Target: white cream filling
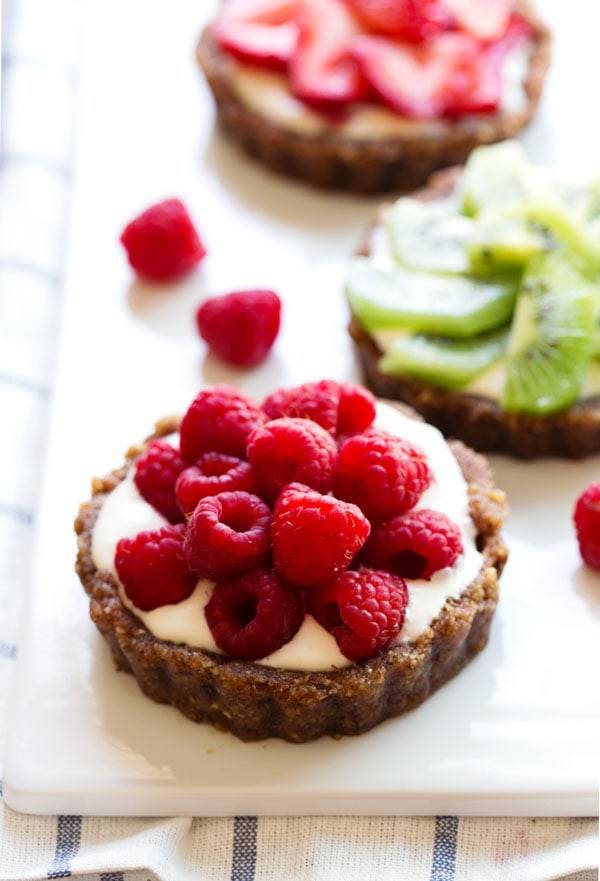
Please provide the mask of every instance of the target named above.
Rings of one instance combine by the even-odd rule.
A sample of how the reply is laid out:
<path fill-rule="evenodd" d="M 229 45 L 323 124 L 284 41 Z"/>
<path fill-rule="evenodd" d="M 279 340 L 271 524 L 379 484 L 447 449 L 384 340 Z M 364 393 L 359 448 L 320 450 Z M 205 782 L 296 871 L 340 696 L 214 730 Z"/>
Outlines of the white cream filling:
<path fill-rule="evenodd" d="M 440 432 L 431 426 L 406 417 L 391 406 L 378 403 L 376 425 L 419 446 L 426 454 L 433 477 L 433 483 L 418 502 L 416 508 L 431 508 L 446 514 L 461 530 L 464 552 L 453 566 L 437 572 L 430 581 L 408 579 L 409 600 L 405 622 L 398 638 L 399 643 L 414 640 L 432 623 L 450 597 L 457 598 L 476 576 L 482 564 L 482 556 L 475 546 L 475 529 L 470 517 L 467 486 L 456 460 Z M 156 529 L 166 524 L 166 520 L 139 495 L 131 472 L 107 497 L 101 509 L 93 531 L 92 554 L 95 565 L 116 575 L 114 561 L 116 546 L 121 538 L 132 537 L 141 531 Z M 210 581 L 200 580 L 191 596 L 183 602 L 144 612 L 132 605 L 121 588 L 121 597 L 124 603 L 157 638 L 218 652 L 203 612 L 215 586 Z M 309 614 L 291 641 L 257 663 L 289 670 L 316 671 L 349 666 L 351 662 L 342 655 L 334 638 Z"/>
<path fill-rule="evenodd" d="M 237 97 L 249 109 L 266 117 L 280 127 L 287 130 L 315 136 L 330 131 L 354 139 L 384 139 L 388 137 L 411 137 L 412 133 L 422 136 L 425 129 L 429 129 L 432 134 L 453 124 L 443 120 L 414 120 L 403 117 L 386 107 L 364 103 L 351 107 L 346 118 L 338 124 L 331 123 L 322 115 L 315 112 L 291 93 L 288 80 L 285 75 L 243 64 L 230 58 L 230 83 Z M 525 85 L 532 48 L 530 42 L 520 42 L 505 57 L 502 70 L 502 93 L 499 112 L 512 115 L 523 111 L 527 104 Z"/>

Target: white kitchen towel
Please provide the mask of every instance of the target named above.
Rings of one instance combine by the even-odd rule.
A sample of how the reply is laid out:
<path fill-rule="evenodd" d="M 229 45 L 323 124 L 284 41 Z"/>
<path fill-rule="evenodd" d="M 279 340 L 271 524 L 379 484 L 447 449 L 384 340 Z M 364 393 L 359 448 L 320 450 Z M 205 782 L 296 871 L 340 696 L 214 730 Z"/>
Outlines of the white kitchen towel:
<path fill-rule="evenodd" d="M 0 881 L 72 877 L 106 881 L 187 881 L 501 881 L 593 881 L 598 878 L 597 823 L 588 819 L 461 819 L 454 817 L 420 818 L 334 818 L 138 819 L 24 816 L 13 812 L 0 801 Z M 26 592 L 31 552 L 31 531 L 40 472 L 60 308 L 61 281 L 72 172 L 72 150 L 78 95 L 77 20 L 85 0 L 5 0 L 4 18 L 2 136 L 0 175 L 0 530 L 0 735 L 4 738 L 8 697 L 16 655 L 20 597 Z"/>

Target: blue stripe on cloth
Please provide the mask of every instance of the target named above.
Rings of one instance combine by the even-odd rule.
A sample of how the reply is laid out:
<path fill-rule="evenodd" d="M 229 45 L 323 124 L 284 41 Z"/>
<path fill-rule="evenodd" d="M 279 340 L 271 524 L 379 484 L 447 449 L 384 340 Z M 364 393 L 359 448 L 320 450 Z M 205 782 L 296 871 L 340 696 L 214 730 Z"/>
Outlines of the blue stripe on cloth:
<path fill-rule="evenodd" d="M 0 371 L 0 382 L 35 394 L 43 398 L 47 397 L 49 393 L 49 389 L 33 381 L 4 371 Z"/>
<path fill-rule="evenodd" d="M 47 874 L 47 879 L 52 879 L 70 877 L 72 860 L 78 852 L 80 845 L 82 817 L 67 815 L 58 817 L 56 848 L 53 862 Z"/>
<path fill-rule="evenodd" d="M 17 645 L 10 643 L 0 642 L 0 658 L 15 659 L 17 654 Z"/>
<path fill-rule="evenodd" d="M 436 821 L 430 881 L 453 881 L 455 874 L 458 826 L 458 817 L 452 816 L 437 816 Z"/>
<path fill-rule="evenodd" d="M 254 881 L 256 867 L 257 845 L 257 817 L 251 816 L 247 817 L 234 817 L 233 849 L 230 881 Z"/>
<path fill-rule="evenodd" d="M 30 525 L 33 521 L 33 511 L 19 507 L 10 503 L 7 503 L 0 501 L 0 516 L 3 515 Z"/>
<path fill-rule="evenodd" d="M 101 873 L 100 877 L 100 881 L 125 881 L 125 877 L 123 872 L 116 871 L 118 872 Z"/>

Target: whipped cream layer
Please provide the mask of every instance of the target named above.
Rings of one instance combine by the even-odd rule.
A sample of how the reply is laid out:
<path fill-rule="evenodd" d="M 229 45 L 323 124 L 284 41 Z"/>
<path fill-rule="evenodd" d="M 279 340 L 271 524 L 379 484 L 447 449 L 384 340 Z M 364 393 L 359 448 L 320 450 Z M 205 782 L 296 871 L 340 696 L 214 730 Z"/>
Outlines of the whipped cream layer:
<path fill-rule="evenodd" d="M 477 575 L 482 565 L 482 556 L 475 546 L 475 529 L 469 513 L 468 489 L 458 463 L 440 432 L 434 427 L 406 416 L 390 405 L 378 403 L 375 426 L 414 443 L 425 452 L 433 477 L 432 483 L 415 508 L 430 508 L 444 513 L 460 527 L 464 551 L 453 566 L 437 572 L 430 581 L 407 579 L 409 599 L 405 622 L 397 642 L 413 641 L 421 635 L 438 615 L 449 598 L 458 598 Z M 122 482 L 107 496 L 97 518 L 92 537 L 92 557 L 97 568 L 108 571 L 118 580 L 114 563 L 116 545 L 121 538 L 132 537 L 142 531 L 160 528 L 168 522 L 142 498 L 134 482 L 133 467 Z M 148 612 L 137 609 L 129 600 L 120 586 L 120 593 L 123 604 L 140 619 L 151 633 L 158 638 L 219 653 L 205 618 L 204 609 L 212 594 L 215 584 L 202 578 L 189 598 L 178 604 L 164 606 Z M 275 652 L 257 662 L 262 665 L 300 671 L 320 671 L 346 667 L 352 663 L 340 651 L 334 638 L 308 613 L 301 627 L 292 640 Z M 172 436 L 164 440 L 174 443 L 176 438 Z"/>
<path fill-rule="evenodd" d="M 327 132 L 358 140 L 386 139 L 392 137 L 410 138 L 414 134 L 422 137 L 424 132 L 439 133 L 454 123 L 445 120 L 415 120 L 403 117 L 392 110 L 382 106 L 363 103 L 350 107 L 346 118 L 335 125 L 324 116 L 312 110 L 292 94 L 286 76 L 241 63 L 230 58 L 230 84 L 238 99 L 249 109 L 265 117 L 283 129 L 311 136 L 317 136 Z M 502 93 L 499 112 L 508 115 L 518 114 L 527 108 L 527 97 L 525 86 L 533 44 L 526 42 L 517 45 L 507 54 L 502 67 Z"/>

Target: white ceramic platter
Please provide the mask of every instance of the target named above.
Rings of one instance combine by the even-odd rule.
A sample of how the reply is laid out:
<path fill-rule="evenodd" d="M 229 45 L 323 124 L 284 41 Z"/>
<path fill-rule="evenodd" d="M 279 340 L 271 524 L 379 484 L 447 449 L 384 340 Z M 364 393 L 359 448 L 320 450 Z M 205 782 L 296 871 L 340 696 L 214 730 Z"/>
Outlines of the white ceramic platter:
<path fill-rule="evenodd" d="M 512 553 L 489 648 L 420 709 L 358 738 L 296 746 L 274 741 L 247 745 L 144 698 L 131 677 L 115 673 L 107 649 L 88 620 L 86 600 L 73 572 L 75 547 L 72 524 L 79 502 L 87 497 L 90 478 L 117 465 L 129 443 L 144 436 L 157 416 L 183 409 L 202 383 L 228 379 L 259 396 L 277 385 L 325 376 L 354 378 L 355 367 L 345 331 L 346 315 L 340 291 L 345 262 L 375 202 L 317 193 L 277 178 L 250 162 L 213 130 L 212 104 L 193 63 L 192 44 L 213 3 L 91 0 L 87 6 L 79 156 L 63 332 L 32 588 L 26 610 L 6 769 L 5 796 L 10 807 L 27 812 L 136 815 L 320 813 L 473 814 L 588 814 L 597 810 L 599 580 L 581 568 L 569 524 L 574 496 L 598 473 L 599 459 L 581 464 L 496 462 L 498 480 L 511 494 L 512 514 L 506 530 Z M 558 32 L 556 64 L 541 115 L 525 139 L 533 158 L 590 168 L 599 142 L 578 102 L 588 88 L 576 56 L 594 58 L 600 13 L 584 4 L 589 26 L 555 0 L 545 10 Z M 147 204 L 172 193 L 185 197 L 202 231 L 211 254 L 191 282 L 168 294 L 134 287 L 116 238 L 124 222 Z M 285 329 L 268 364 L 251 374 L 231 374 L 205 355 L 193 329 L 193 307 L 208 293 L 255 285 L 274 286 L 285 298 Z"/>

